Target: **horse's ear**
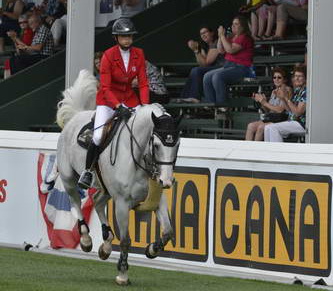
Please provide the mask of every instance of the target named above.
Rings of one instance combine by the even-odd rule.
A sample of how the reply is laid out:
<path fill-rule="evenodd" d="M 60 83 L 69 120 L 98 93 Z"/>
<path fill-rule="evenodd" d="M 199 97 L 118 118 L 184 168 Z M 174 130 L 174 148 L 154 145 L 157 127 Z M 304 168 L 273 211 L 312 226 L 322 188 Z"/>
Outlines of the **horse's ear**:
<path fill-rule="evenodd" d="M 178 129 L 179 125 L 183 118 L 183 114 L 180 115 L 175 118 L 175 124 Z"/>
<path fill-rule="evenodd" d="M 151 114 L 152 120 L 155 126 L 156 126 L 156 125 L 158 121 L 158 119 L 154 113 L 153 111 Z"/>

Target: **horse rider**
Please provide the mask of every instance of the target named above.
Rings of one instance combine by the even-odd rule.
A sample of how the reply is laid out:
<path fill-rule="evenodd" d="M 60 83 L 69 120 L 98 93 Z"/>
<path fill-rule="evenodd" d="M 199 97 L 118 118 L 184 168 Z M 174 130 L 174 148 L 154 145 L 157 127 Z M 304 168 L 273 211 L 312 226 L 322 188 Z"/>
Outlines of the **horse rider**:
<path fill-rule="evenodd" d="M 100 86 L 96 98 L 96 113 L 94 127 L 93 137 L 88 149 L 86 159 L 86 169 L 81 175 L 78 184 L 81 188 L 86 189 L 91 187 L 93 179 L 93 170 L 99 156 L 103 133 L 104 124 L 114 115 L 116 109 L 119 115 L 127 121 L 131 115 L 130 107 L 132 108 L 140 105 L 149 103 L 149 87 L 146 74 L 145 61 L 143 50 L 132 46 L 133 40 L 133 35 L 137 32 L 131 20 L 127 18 L 120 18 L 113 24 L 112 33 L 117 44 L 104 52 L 100 66 Z M 139 96 L 132 90 L 132 82 L 136 77 L 138 81 Z"/>

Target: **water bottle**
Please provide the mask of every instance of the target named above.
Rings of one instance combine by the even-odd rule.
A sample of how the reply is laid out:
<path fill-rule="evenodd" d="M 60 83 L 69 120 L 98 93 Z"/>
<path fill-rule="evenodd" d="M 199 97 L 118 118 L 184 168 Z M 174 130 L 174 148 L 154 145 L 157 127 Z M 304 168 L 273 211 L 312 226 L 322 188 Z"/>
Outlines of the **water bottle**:
<path fill-rule="evenodd" d="M 231 37 L 232 35 L 232 28 L 229 26 L 226 30 L 226 37 Z"/>
<path fill-rule="evenodd" d="M 251 78 L 255 79 L 256 77 L 256 73 L 255 68 L 256 70 L 255 66 L 251 66 L 250 68 L 250 72 L 248 77 Z"/>

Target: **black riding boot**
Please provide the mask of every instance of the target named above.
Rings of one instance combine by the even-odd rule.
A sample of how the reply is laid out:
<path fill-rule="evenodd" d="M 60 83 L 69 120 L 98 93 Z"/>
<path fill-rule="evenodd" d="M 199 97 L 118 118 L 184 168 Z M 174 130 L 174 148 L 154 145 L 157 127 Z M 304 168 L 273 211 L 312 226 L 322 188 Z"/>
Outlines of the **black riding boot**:
<path fill-rule="evenodd" d="M 91 142 L 88 149 L 86 159 L 86 169 L 81 175 L 78 182 L 79 187 L 83 189 L 87 189 L 91 187 L 92 186 L 93 176 L 93 172 L 92 172 L 96 162 L 97 162 L 99 155 L 99 146 L 95 145 L 93 141 L 91 141 Z"/>

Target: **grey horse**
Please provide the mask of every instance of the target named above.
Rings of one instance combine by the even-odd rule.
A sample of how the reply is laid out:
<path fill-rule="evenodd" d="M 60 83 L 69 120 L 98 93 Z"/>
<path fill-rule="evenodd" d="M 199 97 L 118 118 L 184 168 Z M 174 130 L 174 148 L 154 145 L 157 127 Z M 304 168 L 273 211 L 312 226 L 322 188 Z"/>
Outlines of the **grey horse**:
<path fill-rule="evenodd" d="M 153 180 L 160 190 L 171 187 L 173 183 L 173 170 L 176 160 L 179 143 L 178 119 L 173 118 L 158 104 L 140 106 L 127 122 L 123 121 L 112 141 L 100 155 L 98 163 L 100 171 L 100 179 L 95 177 L 94 187 L 100 189 L 99 193 L 94 198 L 94 205 L 102 226 L 103 242 L 99 249 L 99 257 L 107 260 L 112 250 L 112 242 L 114 234 L 109 225 L 106 215 L 106 204 L 111 197 L 114 201 L 116 218 L 119 229 L 121 250 L 118 265 L 119 274 L 116 278 L 116 283 L 124 285 L 128 284 L 128 265 L 127 261 L 129 249 L 131 242 L 128 229 L 129 219 L 129 211 L 139 206 L 148 196 L 149 186 Z M 73 86 L 63 93 L 65 98 L 58 104 L 57 122 L 63 129 L 58 140 L 57 153 L 58 170 L 64 186 L 77 213 L 81 248 L 85 251 L 92 251 L 92 240 L 89 234 L 89 229 L 81 212 L 81 203 L 77 185 L 79 174 L 84 170 L 85 164 L 86 150 L 79 146 L 77 142 L 77 137 L 81 128 L 90 121 L 94 113 L 92 109 L 94 103 L 96 90 L 96 79 L 86 71 L 82 71 Z M 146 255 L 150 258 L 155 258 L 168 242 L 173 239 L 173 232 L 169 217 L 166 197 L 161 193 L 155 212 L 162 228 L 162 235 L 159 240 L 148 245 L 146 249 Z"/>

